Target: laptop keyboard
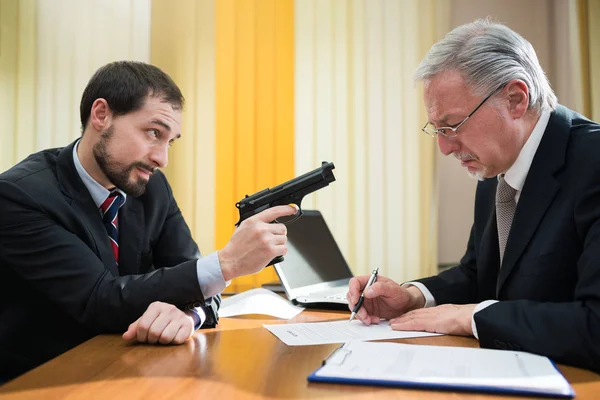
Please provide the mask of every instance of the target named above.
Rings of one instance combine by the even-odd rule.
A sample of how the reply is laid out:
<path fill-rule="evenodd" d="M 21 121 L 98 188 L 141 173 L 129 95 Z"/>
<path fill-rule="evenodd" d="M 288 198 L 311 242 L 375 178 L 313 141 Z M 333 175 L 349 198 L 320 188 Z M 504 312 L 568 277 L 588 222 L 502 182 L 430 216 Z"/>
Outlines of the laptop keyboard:
<path fill-rule="evenodd" d="M 340 300 L 345 300 L 347 292 L 343 292 L 339 293 L 332 294 L 325 296 L 325 297 L 329 299 Z"/>

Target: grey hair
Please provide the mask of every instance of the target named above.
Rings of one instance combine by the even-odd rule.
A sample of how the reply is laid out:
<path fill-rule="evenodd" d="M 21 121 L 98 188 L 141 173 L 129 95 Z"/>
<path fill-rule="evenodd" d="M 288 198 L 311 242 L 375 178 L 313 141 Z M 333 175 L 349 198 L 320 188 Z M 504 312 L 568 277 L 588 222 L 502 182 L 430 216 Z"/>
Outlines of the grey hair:
<path fill-rule="evenodd" d="M 418 81 L 431 79 L 442 71 L 455 70 L 460 73 L 472 89 L 474 94 L 483 97 L 502 87 L 514 79 L 520 79 L 527 85 L 529 92 L 529 108 L 539 113 L 543 109 L 555 110 L 557 103 L 557 99 L 539 62 L 533 46 L 521 36 L 504 25 L 492 22 L 489 18 L 478 20 L 455 28 L 431 48 L 418 67 L 414 77 Z"/>

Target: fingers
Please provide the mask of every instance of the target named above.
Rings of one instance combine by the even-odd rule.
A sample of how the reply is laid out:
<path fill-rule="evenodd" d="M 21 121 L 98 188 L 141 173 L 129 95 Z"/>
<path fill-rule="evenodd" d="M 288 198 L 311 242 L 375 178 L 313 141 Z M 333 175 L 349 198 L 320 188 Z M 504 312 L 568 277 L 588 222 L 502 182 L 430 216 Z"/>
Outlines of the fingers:
<path fill-rule="evenodd" d="M 193 334 L 194 320 L 176 307 L 170 304 L 159 302 L 155 302 L 150 305 L 146 311 L 140 318 L 130 325 L 128 329 L 123 335 L 123 339 L 128 340 L 137 339 L 138 342 L 156 344 L 154 343 L 168 344 L 173 343 L 178 344 L 182 343 Z"/>
<path fill-rule="evenodd" d="M 137 339 L 140 342 L 146 342 L 152 344 L 156 344 L 164 331 L 171 321 L 168 311 L 167 312 L 163 311 L 164 312 L 159 313 L 153 321 L 145 320 L 144 321 L 143 317 L 138 326 L 138 330 Z"/>
<path fill-rule="evenodd" d="M 398 315 L 406 311 L 410 298 L 407 290 L 392 280 L 382 276 L 378 276 L 377 281 L 369 287 L 365 289 L 369 276 L 360 276 L 352 279 L 349 283 L 349 291 L 346 297 L 348 301 L 350 311 L 353 311 L 362 294 L 364 297 L 364 302 L 361 308 L 357 312 L 356 317 L 361 321 L 367 325 L 380 322 L 380 318 L 389 319 Z"/>
<path fill-rule="evenodd" d="M 366 307 L 361 307 L 361 309 L 357 312 L 356 317 L 361 322 L 366 325 L 377 324 L 381 323 L 380 322 L 380 317 L 374 315 L 370 315 L 365 308 Z"/>
<path fill-rule="evenodd" d="M 139 319 L 130 324 L 128 328 L 128 329 L 121 337 L 125 340 L 132 340 L 136 338 L 137 334 L 137 326 L 140 319 Z"/>
<path fill-rule="evenodd" d="M 361 307 L 357 313 L 357 318 L 365 324 L 368 325 L 370 325 L 371 321 L 371 319 L 367 311 L 364 306 L 362 307 Z"/>
<path fill-rule="evenodd" d="M 286 244 L 288 240 L 287 236 L 283 235 L 274 235 L 272 239 L 273 240 L 273 244 L 278 245 L 276 246 L 286 245 Z"/>
<path fill-rule="evenodd" d="M 278 206 L 247 219 L 238 227 L 225 247 L 218 252 L 219 262 L 224 279 L 228 281 L 239 276 L 254 274 L 260 271 L 272 260 L 287 253 L 287 228 L 284 224 L 267 222 L 264 220 L 271 220 L 273 215 L 293 214 L 296 209 L 290 206 Z M 265 218 L 263 214 L 271 210 L 275 210 Z"/>
<path fill-rule="evenodd" d="M 168 323 L 160 333 L 155 342 L 148 342 L 151 343 L 155 343 L 157 342 L 161 344 L 170 344 L 173 340 L 179 330 L 180 326 L 176 321 L 169 321 Z"/>
<path fill-rule="evenodd" d="M 351 310 L 358 301 L 363 289 L 366 285 L 369 278 L 368 274 L 362 276 L 358 276 L 351 279 L 349 283 L 349 290 L 347 296 L 347 298 L 351 307 Z"/>
<path fill-rule="evenodd" d="M 269 223 L 281 217 L 295 215 L 299 210 L 298 206 L 294 205 L 283 205 L 269 208 L 255 215 L 248 219 L 255 219 L 260 221 Z"/>
<path fill-rule="evenodd" d="M 373 284 L 363 292 L 365 299 L 372 299 L 380 296 L 389 297 L 395 294 L 395 289 L 396 291 L 399 285 L 389 282 L 376 282 Z"/>
<path fill-rule="evenodd" d="M 146 342 L 147 340 L 148 332 L 150 327 L 154 321 L 158 316 L 160 312 L 160 307 L 157 302 L 151 304 L 143 315 L 137 321 L 136 337 L 139 342 Z"/>
<path fill-rule="evenodd" d="M 288 248 L 284 243 L 283 245 L 279 245 L 274 247 L 274 254 L 277 256 L 285 256 L 283 255 L 287 254 Z"/>
<path fill-rule="evenodd" d="M 162 344 L 181 344 L 192 335 L 193 331 L 193 324 L 186 323 L 185 319 L 181 318 L 175 321 L 171 321 L 167 326 L 162 332 L 159 338 L 158 342 Z"/>
<path fill-rule="evenodd" d="M 271 223 L 266 226 L 266 228 L 271 234 L 275 235 L 286 236 L 287 234 L 287 228 L 284 224 L 280 223 Z"/>
<path fill-rule="evenodd" d="M 390 282 L 376 282 L 364 291 L 361 290 L 366 284 L 369 277 L 367 276 L 361 276 L 352 278 L 349 284 L 349 291 L 347 295 L 347 299 L 351 310 L 358 301 L 361 295 L 364 294 L 365 299 L 373 299 L 380 296 L 388 296 L 392 294 L 397 285 L 395 285 Z"/>
<path fill-rule="evenodd" d="M 437 325 L 438 321 L 438 314 L 434 307 L 429 309 L 420 309 L 408 312 L 396 318 L 390 319 L 390 325 L 393 330 L 412 331 L 423 331 L 435 333 L 438 333 Z"/>
<path fill-rule="evenodd" d="M 193 335 L 193 326 L 182 325 L 179 329 L 172 341 L 173 344 L 181 344 L 183 343 L 189 338 Z"/>
<path fill-rule="evenodd" d="M 443 305 L 435 307 L 418 309 L 410 311 L 390 320 L 390 325 L 394 330 L 415 331 L 423 331 L 437 333 L 462 334 L 456 330 L 456 313 L 453 312 L 454 305 Z"/>
<path fill-rule="evenodd" d="M 436 307 L 417 309 L 404 314 L 399 317 L 390 320 L 390 324 L 394 330 L 406 330 L 425 331 L 435 333 L 442 333 L 456 335 L 469 336 L 473 334 L 471 322 L 473 313 L 477 305 L 475 304 L 458 305 L 452 304 L 444 304 Z"/>

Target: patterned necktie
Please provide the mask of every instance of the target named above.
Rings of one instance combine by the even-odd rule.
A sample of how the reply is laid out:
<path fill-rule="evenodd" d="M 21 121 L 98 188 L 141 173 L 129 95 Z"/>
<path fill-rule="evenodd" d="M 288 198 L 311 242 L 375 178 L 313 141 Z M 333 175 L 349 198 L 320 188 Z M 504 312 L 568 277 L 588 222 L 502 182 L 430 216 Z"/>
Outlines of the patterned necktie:
<path fill-rule="evenodd" d="M 515 200 L 516 190 L 509 185 L 505 180 L 503 175 L 499 175 L 498 183 L 496 191 L 496 216 L 499 242 L 500 260 L 500 266 L 502 262 L 508 237 L 512 223 L 516 208 L 516 204 Z"/>
<path fill-rule="evenodd" d="M 114 258 L 118 266 L 119 255 L 118 234 L 118 211 L 124 202 L 124 197 L 117 191 L 113 191 L 102 204 L 100 208 L 104 224 L 111 242 Z"/>

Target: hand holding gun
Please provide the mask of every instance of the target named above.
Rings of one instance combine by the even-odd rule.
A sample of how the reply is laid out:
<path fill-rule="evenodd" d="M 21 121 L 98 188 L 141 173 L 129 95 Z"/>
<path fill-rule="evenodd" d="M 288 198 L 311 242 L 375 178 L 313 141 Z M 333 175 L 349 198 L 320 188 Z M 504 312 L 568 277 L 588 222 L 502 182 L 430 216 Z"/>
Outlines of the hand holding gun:
<path fill-rule="evenodd" d="M 291 224 L 303 215 L 301 204 L 303 197 L 328 185 L 336 179 L 332 171 L 335 167 L 333 163 L 323 162 L 321 167 L 270 189 L 268 188 L 250 196 L 246 195 L 240 202 L 236 203 L 236 207 L 239 209 L 240 219 L 235 225 L 237 227 L 246 219 L 268 208 L 280 205 L 296 204 L 299 209 L 298 213 L 288 220 L 284 221 L 273 221 L 287 224 Z M 283 261 L 283 257 L 279 256 L 272 260 L 268 265 Z"/>

